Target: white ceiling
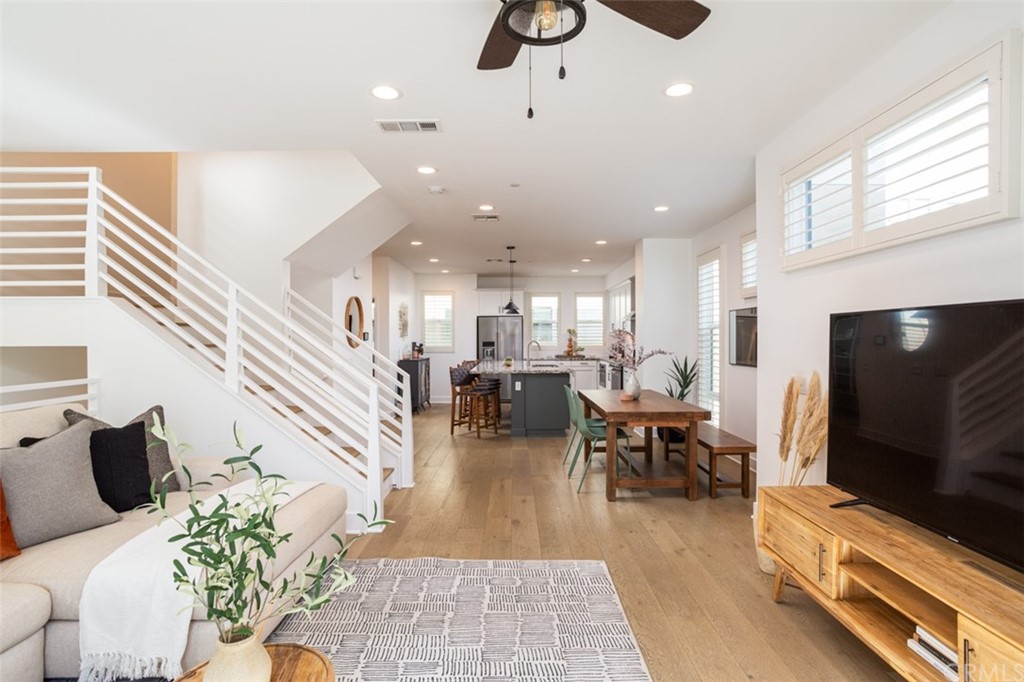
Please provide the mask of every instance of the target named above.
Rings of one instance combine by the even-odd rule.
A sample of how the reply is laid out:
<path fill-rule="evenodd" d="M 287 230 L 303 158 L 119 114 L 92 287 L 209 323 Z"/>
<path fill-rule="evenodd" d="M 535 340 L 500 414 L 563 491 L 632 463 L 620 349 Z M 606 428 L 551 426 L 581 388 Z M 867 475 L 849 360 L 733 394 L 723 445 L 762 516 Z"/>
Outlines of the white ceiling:
<path fill-rule="evenodd" d="M 485 258 L 504 258 L 506 244 L 517 245 L 517 275 L 565 275 L 576 266 L 582 276 L 604 274 L 628 259 L 637 238 L 690 236 L 753 202 L 754 153 L 805 110 L 946 3 L 910 2 L 706 2 L 713 14 L 698 31 L 679 43 L 646 29 L 590 0 L 584 34 L 565 46 L 567 80 L 557 80 L 558 48 L 534 49 L 534 120 L 527 120 L 526 49 L 511 69 L 481 73 L 474 65 L 499 5 L 498 1 L 312 2 L 17 3 L 2 3 L 2 147 L 12 150 L 91 151 L 350 149 L 414 222 L 379 249 L 417 272 L 506 273 L 507 265 L 486 265 Z M 373 123 L 376 118 L 440 118 L 444 132 L 437 134 L 382 134 Z M 400 88 L 404 97 L 388 103 L 371 98 L 369 88 L 382 82 Z M 493 204 L 502 221 L 478 225 L 468 217 L 483 203 Z M 695 93 L 677 100 L 663 96 L 665 85 L 680 80 L 694 83 Z M 415 173 L 425 163 L 440 169 L 431 177 Z M 430 184 L 447 188 L 439 197 L 426 191 Z M 658 203 L 672 207 L 666 214 L 651 211 Z"/>

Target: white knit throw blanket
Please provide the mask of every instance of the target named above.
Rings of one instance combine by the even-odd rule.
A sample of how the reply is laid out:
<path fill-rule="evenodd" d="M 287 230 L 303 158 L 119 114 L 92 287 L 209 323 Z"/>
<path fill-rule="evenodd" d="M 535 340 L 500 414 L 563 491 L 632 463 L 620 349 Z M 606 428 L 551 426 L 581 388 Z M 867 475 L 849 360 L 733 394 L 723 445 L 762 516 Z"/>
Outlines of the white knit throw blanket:
<path fill-rule="evenodd" d="M 149 677 L 175 679 L 182 674 L 182 658 L 186 647 L 193 606 L 192 595 L 178 591 L 172 576 L 174 559 L 179 559 L 193 579 L 201 570 L 186 563 L 180 542 L 170 543 L 168 538 L 183 531 L 179 525 L 166 520 L 130 540 L 97 565 L 87 578 L 80 603 L 80 624 L 81 682 L 109 682 L 121 678 L 135 679 Z M 229 500 L 255 492 L 254 481 L 250 479 L 239 483 L 208 498 L 201 506 L 218 504 L 220 494 L 226 494 Z M 309 482 L 291 482 L 275 500 L 283 506 L 317 484 Z M 187 510 L 175 517 L 182 520 L 188 516 Z"/>

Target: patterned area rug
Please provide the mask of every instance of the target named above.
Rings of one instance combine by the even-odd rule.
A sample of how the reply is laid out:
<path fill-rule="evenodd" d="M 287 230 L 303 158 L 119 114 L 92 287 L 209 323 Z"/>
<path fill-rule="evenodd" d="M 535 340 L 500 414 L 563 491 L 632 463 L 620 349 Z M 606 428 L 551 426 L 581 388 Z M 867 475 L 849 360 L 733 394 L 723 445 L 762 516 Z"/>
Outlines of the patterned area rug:
<path fill-rule="evenodd" d="M 457 680 L 499 682 L 528 679 L 591 682 L 596 680 L 647 681 L 651 679 L 603 561 L 477 561 L 424 558 L 408 560 L 369 560 L 346 562 L 357 582 L 310 619 L 301 615 L 288 616 L 267 642 L 295 642 L 322 650 L 333 662 L 338 682 Z"/>

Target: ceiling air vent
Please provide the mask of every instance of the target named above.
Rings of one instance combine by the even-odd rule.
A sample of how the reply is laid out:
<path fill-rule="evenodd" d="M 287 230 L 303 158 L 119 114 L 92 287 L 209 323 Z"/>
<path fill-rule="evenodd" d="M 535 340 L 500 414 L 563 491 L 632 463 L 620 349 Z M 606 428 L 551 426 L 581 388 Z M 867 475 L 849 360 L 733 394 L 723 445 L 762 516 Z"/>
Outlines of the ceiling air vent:
<path fill-rule="evenodd" d="M 382 132 L 388 133 L 401 132 L 440 132 L 440 125 L 439 120 L 375 120 Z"/>
<path fill-rule="evenodd" d="M 496 214 L 472 214 L 473 220 L 477 222 L 495 222 L 499 221 L 499 216 Z"/>

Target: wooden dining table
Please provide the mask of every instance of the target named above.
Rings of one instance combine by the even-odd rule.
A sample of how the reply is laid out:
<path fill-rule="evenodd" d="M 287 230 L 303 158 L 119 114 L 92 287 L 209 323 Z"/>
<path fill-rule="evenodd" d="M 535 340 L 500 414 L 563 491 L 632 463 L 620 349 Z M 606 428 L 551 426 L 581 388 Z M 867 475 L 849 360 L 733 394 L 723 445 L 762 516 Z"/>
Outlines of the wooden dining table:
<path fill-rule="evenodd" d="M 697 431 L 699 422 L 712 418 L 710 412 L 700 407 L 673 398 L 657 391 L 643 390 L 638 400 L 621 401 L 622 390 L 584 389 L 578 391 L 587 419 L 596 416 L 607 420 L 607 434 L 612 435 L 612 440 L 606 444 L 606 496 L 609 501 L 615 501 L 617 488 L 686 488 L 688 500 L 696 500 L 698 495 L 697 478 Z M 655 427 L 685 429 L 685 476 L 671 475 L 670 471 L 656 473 L 653 466 L 653 432 Z M 627 431 L 635 427 L 644 427 L 644 445 L 630 445 L 630 454 L 620 450 L 614 435 L 617 427 Z M 646 465 L 643 471 L 632 465 L 631 452 L 643 452 Z M 628 468 L 624 477 L 618 473 L 617 458 L 625 461 Z M 591 456 L 589 440 L 586 444 L 585 457 Z M 667 442 L 664 456 L 668 460 Z"/>

